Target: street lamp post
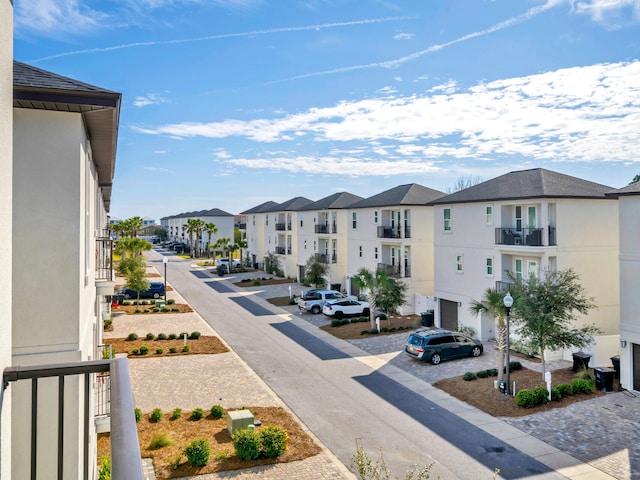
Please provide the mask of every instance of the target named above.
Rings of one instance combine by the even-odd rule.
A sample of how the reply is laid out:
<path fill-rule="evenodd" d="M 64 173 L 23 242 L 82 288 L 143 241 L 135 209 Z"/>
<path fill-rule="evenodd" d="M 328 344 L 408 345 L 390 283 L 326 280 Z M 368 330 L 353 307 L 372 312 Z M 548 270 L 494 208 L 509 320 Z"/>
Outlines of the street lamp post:
<path fill-rule="evenodd" d="M 168 259 L 165 255 L 165 257 L 163 257 L 164 271 L 164 275 L 165 289 L 164 296 L 165 306 L 166 304 L 166 300 L 167 300 L 166 296 L 167 286 L 167 269 Z"/>
<path fill-rule="evenodd" d="M 508 291 L 503 299 L 503 303 L 505 307 L 506 315 L 506 369 L 507 377 L 506 392 L 505 390 L 506 395 L 510 395 L 510 328 L 510 311 L 513 304 L 513 298 Z"/>

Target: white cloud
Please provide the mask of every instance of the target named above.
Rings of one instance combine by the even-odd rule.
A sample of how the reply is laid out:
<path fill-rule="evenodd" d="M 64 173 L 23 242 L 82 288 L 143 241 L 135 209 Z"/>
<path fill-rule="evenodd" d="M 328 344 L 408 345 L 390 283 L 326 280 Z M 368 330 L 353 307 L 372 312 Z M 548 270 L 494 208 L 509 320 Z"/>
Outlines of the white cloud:
<path fill-rule="evenodd" d="M 44 36 L 59 37 L 68 34 L 75 34 L 91 32 L 103 28 L 109 17 L 106 13 L 94 10 L 76 0 L 30 0 L 16 2 L 14 7 L 14 21 L 16 32 L 23 33 L 33 33 Z"/>
<path fill-rule="evenodd" d="M 400 33 L 393 36 L 393 39 L 398 40 L 408 40 L 414 37 L 414 34 L 402 33 Z"/>
<path fill-rule="evenodd" d="M 575 12 L 579 14 L 586 14 L 594 21 L 610 28 L 618 28 L 622 26 L 637 23 L 640 18 L 640 0 L 590 0 L 588 1 L 578 1 L 574 3 Z"/>
<path fill-rule="evenodd" d="M 133 105 L 137 107 L 143 107 L 151 105 L 159 104 L 168 103 L 169 100 L 154 93 L 150 93 L 145 96 L 139 96 L 134 99 Z"/>

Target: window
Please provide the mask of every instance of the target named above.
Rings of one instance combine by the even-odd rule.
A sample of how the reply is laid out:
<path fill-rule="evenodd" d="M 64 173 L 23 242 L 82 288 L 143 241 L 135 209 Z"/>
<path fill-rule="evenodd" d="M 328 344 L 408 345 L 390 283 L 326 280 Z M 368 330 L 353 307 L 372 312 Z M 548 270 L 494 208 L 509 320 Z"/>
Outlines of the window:
<path fill-rule="evenodd" d="M 374 211 L 374 223 L 378 223 L 378 211 Z"/>
<path fill-rule="evenodd" d="M 359 257 L 363 257 L 363 250 L 362 246 L 359 246 Z"/>
<path fill-rule="evenodd" d="M 464 272 L 463 271 L 463 255 L 457 255 L 456 258 L 456 271 L 460 273 Z"/>
<path fill-rule="evenodd" d="M 491 257 L 487 257 L 486 260 L 486 275 L 492 277 L 493 275 L 493 258 Z"/>
<path fill-rule="evenodd" d="M 252 225 L 255 226 L 255 222 L 256 218 L 254 214 L 252 217 Z"/>
<path fill-rule="evenodd" d="M 308 249 L 307 248 L 307 240 L 304 240 L 304 250 Z"/>
<path fill-rule="evenodd" d="M 317 250 L 317 242 L 318 241 L 314 240 L 313 245 L 313 251 L 316 252 Z"/>
<path fill-rule="evenodd" d="M 516 231 L 521 232 L 522 230 L 522 207 L 520 206 L 516 206 L 515 209 L 515 213 Z"/>
<path fill-rule="evenodd" d="M 299 215 L 299 221 L 300 227 L 303 227 L 303 215 L 301 212 Z"/>
<path fill-rule="evenodd" d="M 374 250 L 374 258 L 377 259 L 378 259 L 378 247 L 375 247 Z"/>
<path fill-rule="evenodd" d="M 269 215 L 267 214 L 265 218 L 265 224 L 268 225 L 269 223 Z"/>
<path fill-rule="evenodd" d="M 443 227 L 445 232 L 450 231 L 451 231 L 451 209 L 449 208 L 445 208 L 443 214 L 443 218 L 444 222 Z"/>
<path fill-rule="evenodd" d="M 515 262 L 515 276 L 518 281 L 522 281 L 523 277 L 523 271 L 522 273 L 523 265 L 523 260 L 521 259 L 516 259 Z"/>
<path fill-rule="evenodd" d="M 352 212 L 352 228 L 355 229 L 357 228 L 357 212 Z"/>
<path fill-rule="evenodd" d="M 491 205 L 489 205 L 485 207 L 486 222 L 487 225 L 492 225 L 493 223 L 493 206 Z"/>

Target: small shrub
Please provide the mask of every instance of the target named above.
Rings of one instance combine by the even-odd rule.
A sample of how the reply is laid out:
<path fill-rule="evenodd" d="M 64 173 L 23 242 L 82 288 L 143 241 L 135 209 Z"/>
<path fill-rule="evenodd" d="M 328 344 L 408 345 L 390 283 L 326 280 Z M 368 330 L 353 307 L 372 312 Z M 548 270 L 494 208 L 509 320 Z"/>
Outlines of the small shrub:
<path fill-rule="evenodd" d="M 485 370 L 481 370 L 483 371 L 478 371 L 476 375 L 479 378 L 488 378 L 489 376 L 488 372 Z"/>
<path fill-rule="evenodd" d="M 170 334 L 169 334 L 168 338 L 171 340 L 177 339 L 177 334 L 173 333 L 172 333 Z"/>
<path fill-rule="evenodd" d="M 138 335 L 134 333 L 129 333 L 127 337 L 127 341 L 133 341 L 138 340 Z"/>
<path fill-rule="evenodd" d="M 143 301 L 140 301 L 140 305 L 148 305 L 148 301 L 145 300 L 141 300 Z"/>
<path fill-rule="evenodd" d="M 551 400 L 554 401 L 560 401 L 563 397 L 558 387 L 555 387 L 551 389 Z"/>
<path fill-rule="evenodd" d="M 168 309 L 170 308 L 164 307 L 159 311 L 164 312 L 169 312 L 172 310 Z M 181 458 L 181 456 L 178 457 Z"/>
<path fill-rule="evenodd" d="M 135 408 L 134 410 L 134 414 L 136 423 L 138 423 L 141 419 L 142 417 L 142 413 L 140 409 L 139 408 Z"/>
<path fill-rule="evenodd" d="M 145 340 L 149 340 L 149 341 L 154 339 L 155 337 L 153 333 L 147 333 L 145 338 L 147 339 Z"/>
<path fill-rule="evenodd" d="M 149 309 L 145 309 L 144 308 L 143 313 L 150 313 L 150 310 Z"/>
<path fill-rule="evenodd" d="M 292 296 L 289 300 L 289 305 L 295 305 L 297 303 L 295 298 L 293 297 Z"/>
<path fill-rule="evenodd" d="M 133 355 L 139 355 L 139 350 L 136 348 L 137 349 L 133 349 L 132 352 Z"/>
<path fill-rule="evenodd" d="M 533 394 L 532 390 L 527 389 L 523 389 L 518 391 L 515 398 L 516 405 L 520 407 L 526 408 L 530 408 L 535 406 L 535 398 Z"/>
<path fill-rule="evenodd" d="M 158 408 L 154 408 L 156 409 L 153 409 L 150 415 L 149 420 L 154 423 L 160 422 L 162 418 L 162 410 Z"/>
<path fill-rule="evenodd" d="M 220 419 L 224 416 L 225 412 L 224 408 L 220 405 L 213 405 L 211 408 L 210 412 L 212 417 L 216 419 Z"/>
<path fill-rule="evenodd" d="M 157 348 L 156 350 L 156 354 L 161 355 L 159 354 L 163 354 L 164 350 L 161 348 Z"/>
<path fill-rule="evenodd" d="M 113 319 L 111 318 L 107 319 L 106 318 L 103 322 L 103 327 L 106 329 L 112 328 L 111 327 L 113 323 Z"/>
<path fill-rule="evenodd" d="M 199 420 L 203 418 L 204 414 L 203 410 L 200 408 L 195 408 L 191 413 L 190 418 L 191 420 L 195 420 L 195 421 Z"/>
<path fill-rule="evenodd" d="M 259 432 L 261 447 L 261 452 L 263 456 L 270 458 L 277 457 L 283 454 L 287 446 L 288 440 L 289 438 L 287 432 L 282 427 L 276 426 L 267 426 L 262 428 Z"/>
<path fill-rule="evenodd" d="M 385 327 L 383 327 L 382 329 L 381 327 L 381 332 L 385 333 L 389 331 L 389 328 Z"/>
<path fill-rule="evenodd" d="M 180 312 L 180 309 L 176 307 L 175 308 L 171 308 L 171 312 Z"/>
<path fill-rule="evenodd" d="M 510 371 L 517 371 L 522 369 L 522 364 L 518 361 L 513 361 L 509 363 L 510 367 Z"/>
<path fill-rule="evenodd" d="M 101 456 L 100 461 L 100 465 L 99 469 L 98 480 L 111 480 L 111 466 L 110 457 L 106 456 Z"/>
<path fill-rule="evenodd" d="M 592 370 L 587 367 L 583 367 L 576 373 L 575 377 L 577 378 L 589 380 L 593 382 L 595 382 L 595 374 Z"/>
<path fill-rule="evenodd" d="M 177 353 L 177 351 L 176 347 L 170 347 L 169 352 L 170 353 L 175 353 L 173 354 Z"/>
<path fill-rule="evenodd" d="M 369 335 L 370 334 L 374 334 L 375 335 L 379 333 L 377 329 L 375 328 L 368 330 Z"/>
<path fill-rule="evenodd" d="M 206 465 L 209 460 L 211 451 L 209 443 L 206 439 L 198 439 L 193 441 L 189 444 L 185 448 L 183 452 L 187 458 L 189 464 L 193 466 L 202 466 Z"/>
<path fill-rule="evenodd" d="M 228 452 L 227 450 L 223 450 L 216 453 L 215 452 L 214 459 L 217 461 L 219 461 L 227 458 L 228 456 Z"/>
<path fill-rule="evenodd" d="M 332 321 L 331 319 L 331 327 L 338 327 L 342 325 L 341 321 L 337 319 L 333 319 Z"/>
<path fill-rule="evenodd" d="M 189 345 L 184 345 L 182 348 L 182 352 L 189 352 L 190 348 Z"/>
<path fill-rule="evenodd" d="M 160 333 L 159 335 L 158 333 L 157 339 L 160 340 L 165 340 L 167 339 L 167 335 L 164 333 Z"/>
<path fill-rule="evenodd" d="M 145 345 L 141 345 L 139 350 L 141 355 L 145 355 L 149 353 L 149 347 Z"/>
<path fill-rule="evenodd" d="M 175 300 L 174 299 L 170 299 L 166 301 L 166 304 L 171 305 L 175 304 Z"/>
<path fill-rule="evenodd" d="M 497 377 L 498 375 L 498 370 L 494 368 L 486 370 L 488 375 L 491 377 Z"/>
<path fill-rule="evenodd" d="M 187 332 L 182 332 L 179 334 L 179 338 L 182 339 L 183 339 L 186 334 L 187 338 L 189 337 L 189 333 Z"/>
<path fill-rule="evenodd" d="M 188 338 L 192 340 L 196 340 L 200 338 L 201 334 L 200 332 L 196 331 L 195 331 L 191 333 Z"/>
<path fill-rule="evenodd" d="M 463 376 L 463 380 L 466 381 L 471 381 L 476 380 L 476 375 L 472 372 L 466 372 Z"/>
<path fill-rule="evenodd" d="M 571 384 L 572 390 L 574 394 L 588 394 L 594 391 L 594 384 L 591 380 L 580 378 L 575 378 Z"/>
<path fill-rule="evenodd" d="M 573 394 L 573 390 L 570 384 L 560 384 L 556 387 L 558 391 L 562 398 L 565 398 Z"/>
<path fill-rule="evenodd" d="M 369 330 L 362 330 L 360 333 L 360 335 L 365 335 L 369 333 Z"/>
<path fill-rule="evenodd" d="M 182 410 L 179 408 L 175 408 L 172 412 L 170 419 L 172 420 L 176 420 L 180 418 L 182 414 Z"/>
<path fill-rule="evenodd" d="M 260 279 L 256 278 L 254 279 L 253 279 L 251 283 L 252 283 L 253 286 L 260 286 L 262 284 Z"/>
<path fill-rule="evenodd" d="M 176 456 L 171 459 L 168 459 L 168 463 L 172 470 L 177 470 L 182 460 L 182 454 L 177 454 Z"/>
<path fill-rule="evenodd" d="M 549 393 L 546 387 L 540 386 L 536 386 L 533 390 L 533 394 L 535 398 L 536 405 L 542 405 L 546 403 L 548 403 L 548 399 Z"/>
<path fill-rule="evenodd" d="M 140 309 L 136 309 L 134 313 L 138 314 L 143 312 L 142 311 L 141 309 Z"/>
<path fill-rule="evenodd" d="M 124 301 L 123 304 L 125 306 L 131 306 L 132 304 L 132 302 L 128 301 Z"/>
<path fill-rule="evenodd" d="M 233 436 L 233 444 L 238 457 L 243 460 L 254 460 L 258 458 L 260 454 L 260 435 L 253 429 L 240 429 L 235 432 Z"/>
<path fill-rule="evenodd" d="M 148 447 L 148 448 L 152 450 L 159 449 L 164 447 L 173 445 L 175 444 L 166 433 L 156 433 L 152 438 Z"/>
<path fill-rule="evenodd" d="M 160 308 L 158 307 L 154 307 L 153 312 L 156 313 L 160 312 Z"/>

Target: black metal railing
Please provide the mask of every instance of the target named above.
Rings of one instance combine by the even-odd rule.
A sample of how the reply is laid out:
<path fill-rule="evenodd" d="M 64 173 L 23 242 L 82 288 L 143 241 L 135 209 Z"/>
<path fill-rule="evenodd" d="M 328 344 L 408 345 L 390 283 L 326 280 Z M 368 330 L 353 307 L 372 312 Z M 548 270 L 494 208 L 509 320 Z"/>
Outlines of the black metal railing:
<path fill-rule="evenodd" d="M 544 246 L 543 239 L 543 228 L 524 228 L 517 230 L 514 228 L 495 228 L 495 243 L 499 245 L 512 245 L 535 246 Z M 548 243 L 551 244 L 555 244 L 555 227 L 554 230 L 554 243 Z"/>
<path fill-rule="evenodd" d="M 96 238 L 96 249 L 97 253 L 96 260 L 96 280 L 101 280 L 112 281 L 113 277 L 113 264 L 112 260 L 113 248 L 113 242 L 109 230 L 104 230 L 103 236 Z"/>
<path fill-rule="evenodd" d="M 275 230 L 278 231 L 285 231 L 286 227 L 285 223 L 276 223 L 275 226 Z"/>
<path fill-rule="evenodd" d="M 318 233 L 325 234 L 329 233 L 329 225 L 322 224 L 320 225 L 315 225 L 315 233 Z"/>
<path fill-rule="evenodd" d="M 85 380 L 78 383 L 84 385 L 83 442 L 84 447 L 82 463 L 83 479 L 88 480 L 94 466 L 89 464 L 90 429 L 93 419 L 90 410 L 90 400 L 93 374 L 110 372 L 110 405 L 111 419 L 110 423 L 111 461 L 111 478 L 115 480 L 138 480 L 143 478 L 143 474 L 129 373 L 126 358 L 42 365 L 27 367 L 8 367 L 4 369 L 2 392 L 0 396 L 0 412 L 2 408 L 2 399 L 5 389 L 13 382 L 31 380 L 31 421 L 24 420 L 23 424 L 30 424 L 30 478 L 34 479 L 43 477 L 63 479 L 64 443 L 64 427 L 65 405 L 72 404 L 72 398 L 68 404 L 65 400 L 65 378 L 72 376 L 81 376 Z M 53 471 L 38 475 L 38 404 L 47 401 L 38 399 L 39 379 L 58 377 L 57 418 L 57 444 L 47 444 L 47 449 L 57 449 L 57 475 L 53 477 Z"/>
<path fill-rule="evenodd" d="M 285 247 L 276 246 L 275 249 L 275 253 L 280 255 L 284 255 L 285 253 Z"/>
<path fill-rule="evenodd" d="M 337 264 L 337 254 L 332 254 L 331 257 L 331 263 L 335 264 L 336 262 Z"/>
<path fill-rule="evenodd" d="M 397 227 L 385 226 L 378 226 L 377 229 L 377 238 L 400 238 L 400 232 Z"/>
<path fill-rule="evenodd" d="M 405 226 L 404 229 L 404 238 L 411 238 L 411 227 L 409 226 Z"/>
<path fill-rule="evenodd" d="M 331 232 L 332 234 L 336 234 L 337 232 L 337 224 L 335 223 L 333 223 L 331 227 Z"/>
<path fill-rule="evenodd" d="M 316 262 L 326 264 L 328 264 L 328 255 L 324 254 L 315 254 L 314 257 Z"/>
<path fill-rule="evenodd" d="M 405 265 L 404 270 L 404 277 L 406 278 L 410 278 L 411 276 L 411 266 L 409 265 Z"/>
<path fill-rule="evenodd" d="M 242 230 L 246 230 L 246 223 L 238 223 L 238 229 Z"/>
<path fill-rule="evenodd" d="M 379 263 L 377 267 L 380 270 L 384 271 L 389 276 L 397 278 L 401 276 L 400 267 L 399 265 L 394 265 Z"/>

